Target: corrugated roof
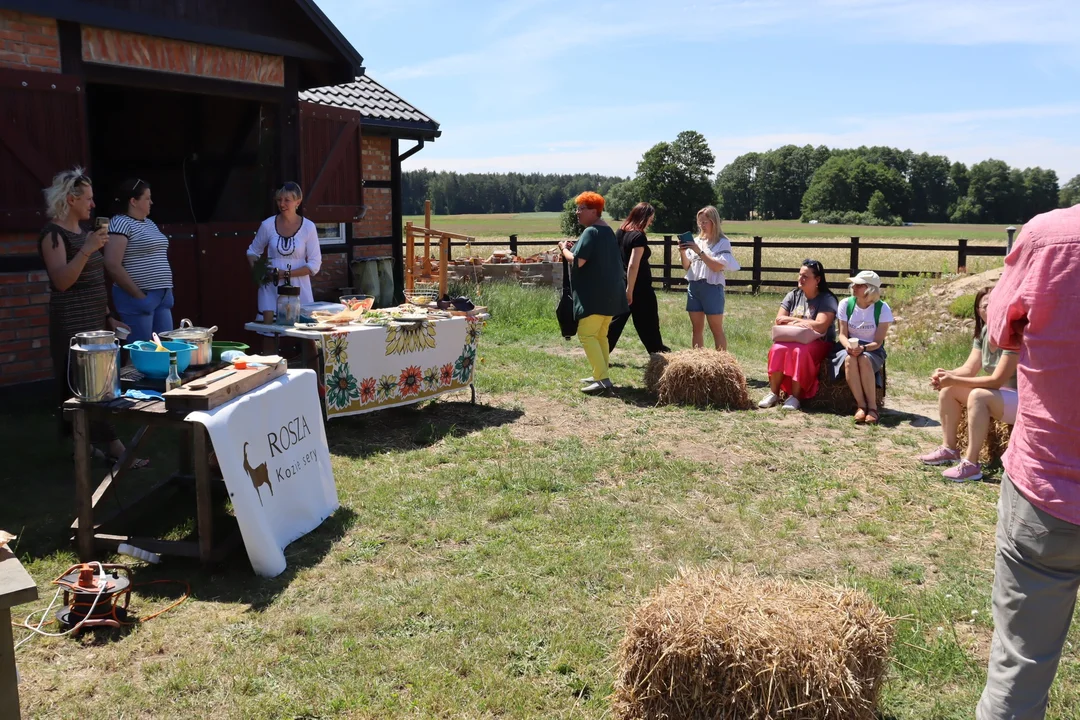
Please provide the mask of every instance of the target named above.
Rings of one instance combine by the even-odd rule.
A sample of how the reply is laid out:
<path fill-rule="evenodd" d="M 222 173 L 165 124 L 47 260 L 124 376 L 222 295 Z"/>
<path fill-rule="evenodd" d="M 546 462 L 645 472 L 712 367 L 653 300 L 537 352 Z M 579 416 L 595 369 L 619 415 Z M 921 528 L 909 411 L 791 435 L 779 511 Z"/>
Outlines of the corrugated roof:
<path fill-rule="evenodd" d="M 432 139 L 440 134 L 439 123 L 368 76 L 356 77 L 355 82 L 340 85 L 315 88 L 299 92 L 299 100 L 335 107 L 358 111 L 370 125 L 417 130 Z"/>

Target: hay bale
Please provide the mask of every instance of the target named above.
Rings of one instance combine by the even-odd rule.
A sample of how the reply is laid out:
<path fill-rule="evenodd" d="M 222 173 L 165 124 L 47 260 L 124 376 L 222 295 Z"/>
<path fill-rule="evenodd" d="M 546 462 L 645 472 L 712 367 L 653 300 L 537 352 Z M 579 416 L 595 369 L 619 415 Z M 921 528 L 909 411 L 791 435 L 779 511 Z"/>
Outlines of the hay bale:
<path fill-rule="evenodd" d="M 613 699 L 613 717 L 617 720 L 658 720 L 662 718 L 756 720 L 872 720 L 894 632 L 893 621 L 861 591 L 775 579 L 737 576 L 709 571 L 683 572 L 636 611 L 618 651 L 618 672 Z"/>
<path fill-rule="evenodd" d="M 807 406 L 839 414 L 853 414 L 858 409 L 853 396 L 845 378 L 833 379 L 828 356 L 822 363 L 819 372 L 819 388 L 817 393 L 814 397 L 806 402 Z M 884 408 L 885 396 L 885 387 L 876 387 L 876 403 L 879 411 Z"/>
<path fill-rule="evenodd" d="M 659 405 L 676 404 L 694 405 L 700 407 L 721 407 L 733 409 L 748 409 L 751 405 L 744 373 L 733 355 L 727 352 L 700 348 L 651 355 L 644 374 L 644 382 L 646 390 L 657 397 Z"/>
<path fill-rule="evenodd" d="M 1004 453 L 1008 449 L 1012 426 L 992 418 L 986 439 L 980 451 L 979 462 L 984 465 L 991 464 L 1001 459 Z M 968 425 L 966 408 L 963 408 L 957 431 L 958 450 L 965 455 L 968 445 Z"/>

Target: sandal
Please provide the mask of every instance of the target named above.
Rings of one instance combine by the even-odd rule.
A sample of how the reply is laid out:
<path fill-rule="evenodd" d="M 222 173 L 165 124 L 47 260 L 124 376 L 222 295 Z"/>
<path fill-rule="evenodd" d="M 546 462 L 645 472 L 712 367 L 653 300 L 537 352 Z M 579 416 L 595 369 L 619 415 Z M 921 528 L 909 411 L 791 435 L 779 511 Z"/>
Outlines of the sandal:
<path fill-rule="evenodd" d="M 854 415 L 854 421 L 857 423 L 863 423 L 866 419 L 867 413 L 865 408 L 859 407 Z"/>
<path fill-rule="evenodd" d="M 865 422 L 868 424 L 876 424 L 879 419 L 879 414 L 877 409 L 868 409 L 866 415 Z"/>

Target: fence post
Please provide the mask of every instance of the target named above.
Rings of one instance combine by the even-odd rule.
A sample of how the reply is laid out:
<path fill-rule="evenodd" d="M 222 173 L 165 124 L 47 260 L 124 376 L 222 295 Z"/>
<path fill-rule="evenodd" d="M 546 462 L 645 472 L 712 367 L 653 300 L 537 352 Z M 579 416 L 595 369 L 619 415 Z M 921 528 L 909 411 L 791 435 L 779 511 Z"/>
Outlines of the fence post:
<path fill-rule="evenodd" d="M 517 255 L 517 241 L 518 239 L 516 234 L 511 234 L 509 237 L 509 250 L 512 255 Z"/>
<path fill-rule="evenodd" d="M 665 235 L 663 246 L 663 258 L 662 289 L 665 291 L 670 291 L 672 282 L 671 265 L 672 259 L 671 257 L 672 235 Z"/>
<path fill-rule="evenodd" d="M 452 250 L 453 238 L 446 238 L 446 246 L 445 259 L 449 262 L 452 258 Z"/>
<path fill-rule="evenodd" d="M 849 268 L 851 276 L 855 276 L 859 271 L 859 256 L 860 238 L 854 236 L 850 238 L 851 242 Z"/>
<path fill-rule="evenodd" d="M 762 273 L 761 269 L 762 265 L 762 238 L 759 236 L 753 236 L 753 244 L 752 287 L 752 294 L 759 294 L 761 287 Z"/>
<path fill-rule="evenodd" d="M 967 239 L 962 238 L 958 240 L 957 274 L 967 274 Z"/>
<path fill-rule="evenodd" d="M 1007 250 L 1006 254 L 1010 253 L 1012 248 L 1014 237 L 1016 230 L 1015 226 L 1009 226 L 1006 230 L 1008 239 L 1007 240 Z"/>

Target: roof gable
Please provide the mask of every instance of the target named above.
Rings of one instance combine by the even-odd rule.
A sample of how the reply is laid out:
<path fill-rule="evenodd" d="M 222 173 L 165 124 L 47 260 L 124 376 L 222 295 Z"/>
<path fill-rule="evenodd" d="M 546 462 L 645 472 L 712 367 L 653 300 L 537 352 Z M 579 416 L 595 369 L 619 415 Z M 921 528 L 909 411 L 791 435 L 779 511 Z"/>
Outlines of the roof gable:
<path fill-rule="evenodd" d="M 401 136 L 433 139 L 441 135 L 438 122 L 383 86 L 367 75 L 356 78 L 352 83 L 309 89 L 298 94 L 300 100 L 327 106 L 359 111 L 366 127 L 384 127 L 390 130 L 398 130 Z"/>

